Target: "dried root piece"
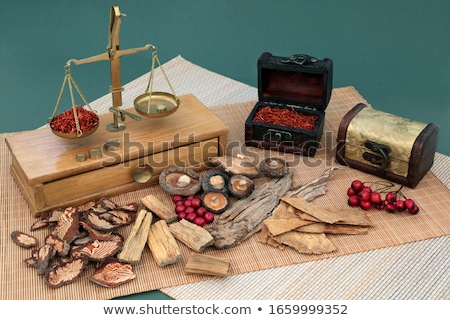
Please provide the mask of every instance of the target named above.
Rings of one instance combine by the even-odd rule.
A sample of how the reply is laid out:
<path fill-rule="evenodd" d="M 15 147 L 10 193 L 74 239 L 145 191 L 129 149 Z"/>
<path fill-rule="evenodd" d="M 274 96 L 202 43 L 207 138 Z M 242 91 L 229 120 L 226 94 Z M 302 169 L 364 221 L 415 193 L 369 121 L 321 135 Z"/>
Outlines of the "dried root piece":
<path fill-rule="evenodd" d="M 38 249 L 36 258 L 37 262 L 38 275 L 39 274 L 40 275 L 44 274 L 51 261 L 54 257 L 56 253 L 56 252 L 53 245 L 45 244 Z"/>
<path fill-rule="evenodd" d="M 38 245 L 38 239 L 30 235 L 20 231 L 13 231 L 11 234 L 11 238 L 15 244 L 24 248 L 30 248 L 34 247 Z"/>
<path fill-rule="evenodd" d="M 175 263 L 181 259 L 181 252 L 179 247 L 174 237 L 171 233 L 167 224 L 164 220 L 159 220 L 151 226 L 150 231 L 148 235 L 147 243 L 158 266 L 162 267 L 171 264 Z"/>
<path fill-rule="evenodd" d="M 217 257 L 209 255 L 201 254 L 192 254 L 188 259 L 185 268 L 185 274 L 198 274 L 202 275 L 223 276 L 228 276 L 230 268 L 230 261 L 229 259 Z"/>
<path fill-rule="evenodd" d="M 68 284 L 72 283 L 79 278 L 83 271 L 85 267 L 86 263 L 85 259 L 79 258 L 70 261 L 61 265 L 52 267 L 45 272 L 44 279 L 45 283 L 51 287 L 58 288 Z"/>
<path fill-rule="evenodd" d="M 96 284 L 106 287 L 116 287 L 120 285 L 128 282 L 136 278 L 136 276 L 132 268 L 131 264 L 121 262 L 117 259 L 112 258 L 107 260 L 96 269 L 92 275 L 87 278 Z"/>
<path fill-rule="evenodd" d="M 150 229 L 153 217 L 152 213 L 143 209 L 137 214 L 137 218 L 129 235 L 125 242 L 124 246 L 122 250 L 117 257 L 120 262 L 128 263 L 132 264 L 136 264 L 140 261 L 142 253 L 145 247 Z"/>
<path fill-rule="evenodd" d="M 70 243 L 79 236 L 79 216 L 76 208 L 72 207 L 67 207 L 64 211 L 59 217 L 56 228 L 51 233 L 55 235 L 61 239 L 69 243 Z"/>
<path fill-rule="evenodd" d="M 30 228 L 30 231 L 35 231 L 40 229 L 47 228 L 50 224 L 47 220 L 43 220 L 39 219 L 40 220 L 35 221 Z"/>
<path fill-rule="evenodd" d="M 210 246 L 214 243 L 214 239 L 208 231 L 203 228 L 196 225 L 186 220 L 183 219 L 179 221 L 171 224 L 169 224 L 169 229 L 173 236 L 180 241 L 193 250 L 197 252 L 202 252 L 206 248 Z"/>
<path fill-rule="evenodd" d="M 92 261 L 104 261 L 107 259 L 112 257 L 120 251 L 123 247 L 123 242 L 119 241 L 111 240 L 103 241 L 95 240 L 95 241 L 84 246 L 80 249 L 78 251 L 81 255 Z"/>
<path fill-rule="evenodd" d="M 177 220 L 177 216 L 174 210 L 172 210 L 169 208 L 156 197 L 152 195 L 149 195 L 141 199 L 141 203 L 160 218 L 164 220 L 168 223 L 172 222 L 176 220 Z"/>
<path fill-rule="evenodd" d="M 55 251 L 58 256 L 67 256 L 70 250 L 70 244 L 65 241 L 61 239 L 57 236 L 52 234 L 48 234 L 50 235 L 47 235 L 44 241 L 44 243 L 49 245 L 53 245 Z"/>

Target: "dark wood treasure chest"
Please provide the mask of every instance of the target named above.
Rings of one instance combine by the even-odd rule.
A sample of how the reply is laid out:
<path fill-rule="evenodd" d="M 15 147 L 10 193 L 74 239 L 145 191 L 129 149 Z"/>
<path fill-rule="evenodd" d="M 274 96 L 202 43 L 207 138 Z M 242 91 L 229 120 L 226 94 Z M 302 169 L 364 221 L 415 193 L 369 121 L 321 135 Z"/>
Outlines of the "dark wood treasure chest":
<path fill-rule="evenodd" d="M 245 144 L 250 146 L 283 152 L 296 153 L 307 156 L 314 156 L 318 148 L 323 131 L 325 114 L 325 110 L 330 100 L 332 89 L 333 63 L 331 59 L 325 58 L 321 60 L 304 54 L 293 55 L 289 57 L 275 56 L 265 51 L 258 60 L 258 101 L 245 122 Z"/>
<path fill-rule="evenodd" d="M 363 171 L 414 189 L 433 164 L 439 133 L 439 126 L 433 123 L 428 124 L 408 119 L 373 109 L 361 103 L 351 109 L 342 119 L 338 130 L 336 156 L 336 162 Z"/>

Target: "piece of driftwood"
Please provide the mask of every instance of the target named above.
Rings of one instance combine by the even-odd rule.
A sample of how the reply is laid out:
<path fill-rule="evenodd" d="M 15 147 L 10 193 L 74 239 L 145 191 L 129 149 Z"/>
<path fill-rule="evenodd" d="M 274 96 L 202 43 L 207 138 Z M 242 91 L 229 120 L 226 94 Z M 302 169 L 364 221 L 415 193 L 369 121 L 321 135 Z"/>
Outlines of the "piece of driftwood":
<path fill-rule="evenodd" d="M 162 267 L 171 264 L 175 263 L 181 259 L 181 252 L 179 247 L 167 224 L 165 220 L 159 220 L 151 226 L 149 234 L 148 233 L 147 243 L 158 266 Z"/>
<path fill-rule="evenodd" d="M 263 226 L 263 221 L 268 218 L 280 203 L 280 199 L 284 196 L 300 196 L 310 201 L 326 192 L 326 185 L 330 178 L 338 167 L 331 167 L 320 176 L 308 183 L 302 186 L 289 191 L 292 183 L 292 172 L 288 172 L 285 176 L 273 179 L 254 191 L 249 197 L 236 201 L 231 208 L 222 213 L 217 223 L 207 228 L 215 239 L 214 246 L 220 249 L 231 247 L 243 241 L 261 230 Z"/>
<path fill-rule="evenodd" d="M 172 210 L 169 208 L 156 197 L 153 195 L 147 195 L 147 196 L 141 199 L 141 203 L 160 218 L 164 220 L 168 223 L 172 222 L 176 220 L 177 220 L 177 216 L 174 210 Z"/>
<path fill-rule="evenodd" d="M 169 229 L 173 236 L 180 241 L 193 250 L 199 253 L 203 251 L 206 248 L 210 246 L 214 243 L 214 239 L 210 233 L 205 229 L 194 224 L 184 219 L 177 222 L 169 224 Z"/>
<path fill-rule="evenodd" d="M 185 268 L 185 274 L 196 274 L 218 276 L 225 276 L 229 275 L 230 263 L 230 259 L 222 258 L 204 254 L 192 254 L 188 259 Z"/>
<path fill-rule="evenodd" d="M 145 247 L 148 237 L 153 217 L 152 213 L 142 208 L 138 213 L 132 229 L 128 237 L 125 241 L 124 246 L 122 250 L 117 256 L 118 260 L 123 263 L 136 264 L 140 261 L 142 253 Z"/>

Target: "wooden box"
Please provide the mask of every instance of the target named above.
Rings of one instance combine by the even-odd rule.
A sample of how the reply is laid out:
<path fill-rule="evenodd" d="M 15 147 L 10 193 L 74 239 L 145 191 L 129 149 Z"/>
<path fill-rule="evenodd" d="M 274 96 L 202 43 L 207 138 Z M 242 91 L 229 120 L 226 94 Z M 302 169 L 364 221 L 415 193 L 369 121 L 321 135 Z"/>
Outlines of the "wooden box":
<path fill-rule="evenodd" d="M 110 196 L 139 189 L 158 183 L 159 174 L 167 167 L 176 166 L 187 167 L 197 172 L 210 166 L 208 158 L 224 154 L 227 142 L 228 127 L 193 95 L 185 95 L 180 97 L 181 104 L 177 112 L 169 116 L 161 118 L 143 118 L 138 122 L 127 117 L 125 130 L 117 132 L 108 132 L 105 126 L 113 121 L 112 114 L 99 115 L 100 125 L 95 133 L 80 139 L 64 139 L 53 134 L 49 127 L 17 134 L 6 139 L 12 156 L 11 172 L 27 202 L 33 215 L 37 216 L 41 213 L 54 208 L 81 204 L 93 199 Z M 135 179 L 135 168 L 148 166 L 152 172 L 151 178 L 144 183 Z M 105 141 L 118 139 L 122 142 L 117 149 L 106 148 Z M 81 162 L 77 161 L 77 155 L 88 155 L 87 159 Z M 92 158 L 88 157 L 91 150 L 97 151 L 96 156 Z M 135 109 L 131 108 L 126 110 L 137 115 Z"/>
<path fill-rule="evenodd" d="M 439 132 L 439 127 L 435 124 L 426 124 L 369 108 L 364 104 L 360 103 L 350 110 L 343 118 L 338 129 L 336 159 L 338 163 L 366 172 L 414 189 L 433 164 Z"/>
<path fill-rule="evenodd" d="M 332 60 L 328 58 L 322 60 L 306 55 L 294 55 L 288 58 L 275 56 L 267 52 L 262 54 L 258 60 L 258 101 L 245 123 L 245 142 L 247 146 L 251 146 L 291 153 L 297 153 L 308 156 L 314 156 L 318 147 L 323 131 L 325 111 L 330 99 L 332 90 L 333 64 Z M 270 110 L 276 114 L 268 115 L 276 119 L 281 115 L 281 122 L 272 122 L 266 118 Z M 311 126 L 311 121 L 316 122 Z M 303 123 L 309 125 L 304 127 Z"/>

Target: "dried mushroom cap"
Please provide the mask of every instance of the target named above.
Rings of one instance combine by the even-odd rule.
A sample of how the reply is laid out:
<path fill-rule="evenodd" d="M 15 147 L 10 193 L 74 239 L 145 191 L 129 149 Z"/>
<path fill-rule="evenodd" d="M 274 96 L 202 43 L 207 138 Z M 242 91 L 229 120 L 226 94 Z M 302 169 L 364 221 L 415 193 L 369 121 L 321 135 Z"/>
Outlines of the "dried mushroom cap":
<path fill-rule="evenodd" d="M 223 156 L 221 157 L 212 157 L 209 159 L 211 163 L 220 168 L 225 172 L 230 175 L 242 175 L 246 176 L 250 178 L 256 178 L 259 174 L 258 169 L 250 162 L 244 157 Z"/>
<path fill-rule="evenodd" d="M 275 178 L 284 176 L 289 170 L 288 169 L 286 161 L 282 159 L 278 158 L 267 158 L 262 161 L 261 162 L 259 168 L 260 172 L 269 177 Z"/>
<path fill-rule="evenodd" d="M 245 176 L 241 175 L 235 175 L 230 178 L 230 181 L 228 187 L 231 195 L 232 195 L 238 198 L 243 198 L 248 196 L 253 192 L 254 188 L 254 181 L 249 178 Z"/>
<path fill-rule="evenodd" d="M 206 208 L 213 213 L 218 214 L 224 212 L 229 206 L 229 200 L 227 195 L 221 192 L 216 192 L 212 191 L 210 192 L 206 192 L 206 193 L 202 195 L 202 201 L 205 208 Z"/>
<path fill-rule="evenodd" d="M 159 183 L 163 189 L 167 192 L 172 195 L 179 195 L 186 196 L 193 195 L 200 191 L 201 187 L 201 179 L 199 175 L 194 171 L 188 168 L 182 167 L 170 167 L 164 170 L 163 170 L 159 177 Z"/>
<path fill-rule="evenodd" d="M 11 237 L 14 243 L 24 248 L 29 248 L 34 247 L 38 245 L 38 239 L 30 235 L 20 231 L 14 231 L 11 233 Z"/>
<path fill-rule="evenodd" d="M 88 277 L 88 279 L 97 284 L 106 287 L 116 287 L 120 285 L 130 281 L 136 278 L 136 276 L 132 268 L 131 264 L 121 262 L 115 258 L 111 258 L 98 267 L 91 276 Z"/>
<path fill-rule="evenodd" d="M 221 171 L 210 171 L 203 176 L 202 181 L 202 187 L 204 192 L 217 191 L 224 193 L 227 193 L 228 191 L 227 187 L 229 182 L 229 176 L 225 173 Z"/>
<path fill-rule="evenodd" d="M 52 267 L 45 272 L 44 279 L 45 283 L 51 287 L 56 288 L 72 283 L 79 278 L 85 268 L 86 262 L 83 258 L 77 258 L 61 265 Z"/>

